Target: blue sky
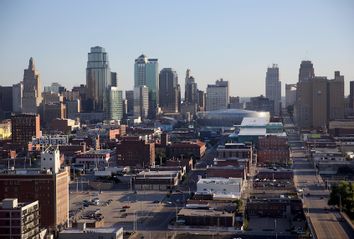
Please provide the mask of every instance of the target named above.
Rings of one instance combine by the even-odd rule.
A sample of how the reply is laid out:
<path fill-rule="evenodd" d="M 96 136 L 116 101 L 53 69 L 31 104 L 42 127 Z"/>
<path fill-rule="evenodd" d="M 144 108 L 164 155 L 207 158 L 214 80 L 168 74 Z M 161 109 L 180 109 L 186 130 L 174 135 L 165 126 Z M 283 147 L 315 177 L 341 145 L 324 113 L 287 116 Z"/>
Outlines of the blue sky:
<path fill-rule="evenodd" d="M 197 81 L 199 88 L 205 90 L 207 84 L 213 83 L 218 77 L 230 81 L 230 94 L 236 96 L 248 96 L 264 94 L 264 81 L 266 68 L 274 63 L 279 65 L 283 91 L 286 83 L 297 83 L 298 71 L 301 60 L 308 59 L 313 61 L 316 75 L 323 75 L 332 78 L 335 70 L 340 70 L 345 77 L 346 83 L 346 93 L 348 93 L 348 82 L 354 79 L 354 0 L 301 0 L 293 1 L 271 0 L 265 1 L 187 0 L 169 1 L 165 0 L 131 1 L 95 1 L 85 0 L 39 1 L 35 0 L 27 1 L 0 0 L 0 85 L 9 85 L 19 82 L 23 77 L 23 69 L 27 67 L 29 58 L 34 57 L 44 85 L 48 85 L 52 82 L 58 82 L 68 88 L 84 83 L 87 54 L 91 46 L 99 45 L 104 47 L 109 55 L 111 70 L 118 72 L 120 86 L 124 91 L 133 87 L 133 69 L 134 59 L 143 53 L 150 57 L 159 59 L 160 69 L 167 67 L 175 68 L 179 77 L 179 82 L 183 87 L 186 68 L 190 68 Z"/>

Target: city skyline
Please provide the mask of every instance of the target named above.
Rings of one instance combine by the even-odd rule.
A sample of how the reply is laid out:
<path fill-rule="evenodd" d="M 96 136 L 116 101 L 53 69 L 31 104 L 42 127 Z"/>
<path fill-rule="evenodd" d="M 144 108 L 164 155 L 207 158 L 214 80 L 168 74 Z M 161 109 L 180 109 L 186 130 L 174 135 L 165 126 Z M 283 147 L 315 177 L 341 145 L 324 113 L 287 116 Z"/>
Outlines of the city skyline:
<path fill-rule="evenodd" d="M 334 2 L 326 1 L 319 1 L 288 3 L 273 1 L 265 3 L 258 1 L 248 3 L 225 1 L 221 4 L 203 1 L 203 5 L 197 3 L 175 2 L 168 5 L 173 11 L 163 12 L 164 5 L 159 0 L 149 4 L 141 3 L 138 7 L 133 3 L 112 3 L 109 9 L 93 4 L 83 5 L 81 1 L 70 4 L 70 8 L 64 3 L 49 4 L 41 1 L 24 2 L 15 4 L 9 1 L 2 1 L 0 5 L 0 28 L 4 34 L 0 48 L 0 63 L 3 67 L 0 73 L 1 85 L 11 85 L 22 81 L 22 71 L 31 56 L 35 59 L 37 68 L 41 74 L 43 86 L 49 85 L 53 82 L 58 82 L 69 89 L 85 83 L 85 69 L 87 53 L 90 48 L 97 45 L 105 48 L 110 57 L 110 67 L 116 71 L 123 90 L 132 90 L 134 83 L 134 59 L 141 54 L 157 58 L 161 69 L 171 67 L 182 77 L 187 68 L 191 69 L 200 89 L 205 90 L 207 85 L 220 78 L 230 81 L 230 96 L 253 96 L 265 93 L 264 84 L 266 69 L 273 64 L 278 64 L 282 85 L 297 82 L 299 66 L 302 60 L 312 60 L 316 76 L 332 76 L 334 71 L 338 70 L 345 76 L 345 94 L 349 94 L 349 81 L 354 79 L 354 71 L 351 67 L 354 61 L 354 32 L 350 23 L 354 21 L 354 4 L 349 1 Z M 147 16 L 146 27 L 141 27 L 141 22 L 137 16 Z M 102 19 L 93 16 L 96 11 L 101 12 L 97 16 L 106 16 Z M 80 19 L 76 18 L 80 10 Z M 282 86 L 282 95 L 286 92 Z M 301 6 L 306 3 L 306 10 Z M 65 18 L 61 17 L 64 10 Z M 257 8 L 252 7 L 257 2 Z"/>

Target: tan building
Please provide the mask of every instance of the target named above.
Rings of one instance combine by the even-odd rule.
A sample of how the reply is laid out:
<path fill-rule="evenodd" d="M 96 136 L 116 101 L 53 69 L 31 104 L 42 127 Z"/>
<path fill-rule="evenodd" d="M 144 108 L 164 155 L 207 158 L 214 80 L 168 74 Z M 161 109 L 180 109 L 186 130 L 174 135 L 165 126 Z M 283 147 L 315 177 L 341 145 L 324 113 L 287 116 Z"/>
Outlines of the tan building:
<path fill-rule="evenodd" d="M 328 120 L 327 103 L 328 102 L 327 83 L 328 82 L 326 77 L 314 77 L 314 78 L 304 81 L 298 83 L 297 92 L 296 112 L 298 125 L 302 128 L 325 128 L 327 124 Z"/>
<path fill-rule="evenodd" d="M 328 119 L 330 120 L 343 119 L 344 117 L 344 86 L 344 77 L 342 74 L 341 76 L 339 71 L 335 71 L 334 79 L 328 81 L 328 108 L 329 112 Z"/>
<path fill-rule="evenodd" d="M 325 77 L 315 77 L 306 81 L 299 82 L 297 85 L 296 116 L 298 124 L 302 128 L 326 128 L 329 120 L 340 119 L 344 119 L 344 76 L 341 76 L 339 71 L 335 71 L 335 79 L 329 80 Z"/>
<path fill-rule="evenodd" d="M 40 104 L 42 101 L 42 86 L 39 73 L 35 68 L 35 66 L 33 58 L 31 57 L 29 61 L 29 65 L 27 69 L 24 70 L 23 87 L 22 113 L 37 113 L 37 108 Z"/>

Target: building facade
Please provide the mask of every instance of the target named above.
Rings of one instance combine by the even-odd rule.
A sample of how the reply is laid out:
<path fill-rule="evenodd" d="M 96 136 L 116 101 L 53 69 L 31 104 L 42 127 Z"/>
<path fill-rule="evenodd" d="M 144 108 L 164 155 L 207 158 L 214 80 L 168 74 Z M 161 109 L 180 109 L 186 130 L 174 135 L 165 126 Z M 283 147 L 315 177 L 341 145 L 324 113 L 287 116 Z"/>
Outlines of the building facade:
<path fill-rule="evenodd" d="M 171 68 L 165 68 L 160 71 L 159 78 L 159 105 L 164 113 L 175 113 L 179 112 L 180 106 L 180 87 L 178 83 L 178 77 L 176 71 Z"/>
<path fill-rule="evenodd" d="M 86 72 L 86 84 L 88 92 L 88 98 L 91 100 L 94 111 L 107 111 L 107 104 L 108 102 L 107 91 L 111 85 L 111 73 L 108 59 L 108 55 L 105 51 L 105 49 L 99 46 L 91 47 L 91 51 L 88 54 L 88 58 Z"/>
<path fill-rule="evenodd" d="M 143 85 L 144 86 L 138 86 L 134 88 L 134 117 L 140 117 L 143 119 L 147 118 L 148 117 L 149 109 L 149 89 L 147 86 Z"/>
<path fill-rule="evenodd" d="M 22 112 L 22 108 L 23 92 L 23 83 L 21 82 L 17 84 L 15 84 L 13 85 L 12 90 L 12 112 L 16 113 L 20 113 Z"/>
<path fill-rule="evenodd" d="M 40 220 L 39 205 L 38 201 L 34 201 L 27 203 L 19 203 L 17 198 L 5 198 L 0 205 L 0 238 L 9 238 L 14 239 L 19 238 L 40 239 L 40 230 L 39 226 Z"/>
<path fill-rule="evenodd" d="M 229 104 L 229 86 L 228 81 L 225 81 L 223 79 L 217 80 L 214 85 L 209 85 L 207 86 L 206 99 L 206 111 L 212 111 L 216 110 L 227 109 Z"/>
<path fill-rule="evenodd" d="M 151 143 L 141 139 L 138 137 L 123 137 L 123 139 L 117 144 L 116 148 L 117 160 L 117 164 L 120 166 L 130 166 L 134 167 L 143 168 L 155 165 L 155 143 Z"/>
<path fill-rule="evenodd" d="M 334 79 L 328 81 L 328 120 L 330 120 L 343 119 L 344 117 L 345 106 L 344 105 L 344 77 L 342 74 L 341 76 L 339 71 L 335 71 L 334 75 Z"/>
<path fill-rule="evenodd" d="M 109 105 L 108 110 L 108 115 L 106 118 L 110 120 L 114 120 L 119 121 L 123 118 L 123 104 L 122 91 L 117 88 L 119 87 L 115 87 L 111 86 L 109 89 L 108 94 L 108 101 Z"/>
<path fill-rule="evenodd" d="M 32 139 L 32 137 L 40 137 L 41 133 L 40 128 L 40 116 L 35 114 L 21 114 L 17 115 L 13 115 L 11 118 L 12 141 L 14 144 L 25 145 L 29 143 Z"/>
<path fill-rule="evenodd" d="M 48 171 L 22 170 L 9 170 L 0 174 L 0 200 L 7 198 L 18 198 L 19 201 L 25 202 L 38 200 L 40 207 L 40 212 L 41 218 L 40 223 L 41 227 L 47 227 L 54 229 L 60 225 L 64 225 L 67 223 L 69 210 L 69 189 L 68 185 L 69 181 L 69 169 L 68 168 L 61 170 L 56 174 Z"/>
<path fill-rule="evenodd" d="M 315 76 L 314 69 L 313 65 L 311 61 L 302 61 L 300 65 L 299 74 L 299 82 L 307 81 L 311 79 Z"/>
<path fill-rule="evenodd" d="M 285 84 L 285 99 L 286 97 L 285 103 L 285 107 L 292 106 L 295 104 L 296 100 L 296 89 L 297 85 L 295 84 Z"/>

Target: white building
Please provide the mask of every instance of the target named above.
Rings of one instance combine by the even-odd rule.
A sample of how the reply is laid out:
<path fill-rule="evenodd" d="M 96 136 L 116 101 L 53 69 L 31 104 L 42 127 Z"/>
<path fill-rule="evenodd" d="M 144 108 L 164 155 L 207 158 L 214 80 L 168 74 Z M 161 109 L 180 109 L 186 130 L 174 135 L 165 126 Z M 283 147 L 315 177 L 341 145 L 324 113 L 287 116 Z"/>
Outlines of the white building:
<path fill-rule="evenodd" d="M 226 198 L 228 199 L 233 198 L 240 198 L 243 190 L 243 179 L 241 178 L 231 178 L 227 179 L 223 178 L 201 178 L 197 183 L 197 193 L 209 193 L 213 194 L 214 198 L 221 198 L 219 199 Z"/>
<path fill-rule="evenodd" d="M 59 172 L 60 166 L 60 153 L 58 148 L 56 147 L 49 147 L 42 152 L 41 153 L 41 170 L 44 171 L 50 170 L 53 174 L 57 174 Z"/>
<path fill-rule="evenodd" d="M 222 79 L 219 80 L 218 79 L 214 85 L 209 85 L 207 86 L 206 99 L 206 111 L 210 111 L 217 110 L 226 109 L 228 108 L 229 100 L 229 86 L 228 81 L 225 81 Z"/>

